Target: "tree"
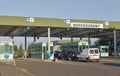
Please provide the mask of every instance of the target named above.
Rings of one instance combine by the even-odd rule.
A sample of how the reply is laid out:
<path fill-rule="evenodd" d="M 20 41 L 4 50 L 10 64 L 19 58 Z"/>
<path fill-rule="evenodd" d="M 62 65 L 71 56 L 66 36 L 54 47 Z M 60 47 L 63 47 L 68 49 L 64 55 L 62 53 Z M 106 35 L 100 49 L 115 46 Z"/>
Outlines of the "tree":
<path fill-rule="evenodd" d="M 18 49 L 17 45 L 14 45 L 14 57 L 17 57 L 19 52 Z"/>
<path fill-rule="evenodd" d="M 109 38 L 101 38 L 95 42 L 96 47 L 97 46 L 102 45 L 110 45 L 111 41 Z"/>
<path fill-rule="evenodd" d="M 27 53 L 30 58 L 31 56 L 31 48 L 34 43 L 31 43 L 28 47 Z"/>
<path fill-rule="evenodd" d="M 22 44 L 21 44 L 19 48 L 19 55 L 20 57 L 24 56 L 24 50 Z"/>

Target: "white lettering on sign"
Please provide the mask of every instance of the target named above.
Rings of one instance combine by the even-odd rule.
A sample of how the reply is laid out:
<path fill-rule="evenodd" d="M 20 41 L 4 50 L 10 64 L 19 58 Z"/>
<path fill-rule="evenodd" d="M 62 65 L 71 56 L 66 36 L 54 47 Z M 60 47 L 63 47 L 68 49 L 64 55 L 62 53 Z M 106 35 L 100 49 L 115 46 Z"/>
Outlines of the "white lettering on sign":
<path fill-rule="evenodd" d="M 65 19 L 64 22 L 66 24 L 70 24 L 70 20 L 69 19 Z"/>
<path fill-rule="evenodd" d="M 71 27 L 80 28 L 103 28 L 103 24 L 91 23 L 71 23 Z"/>
<path fill-rule="evenodd" d="M 34 18 L 33 17 L 29 17 L 25 19 L 27 20 L 25 21 L 30 22 L 34 22 Z"/>
<path fill-rule="evenodd" d="M 109 25 L 109 23 L 110 22 L 106 21 L 101 22 L 104 24 L 102 25 Z"/>

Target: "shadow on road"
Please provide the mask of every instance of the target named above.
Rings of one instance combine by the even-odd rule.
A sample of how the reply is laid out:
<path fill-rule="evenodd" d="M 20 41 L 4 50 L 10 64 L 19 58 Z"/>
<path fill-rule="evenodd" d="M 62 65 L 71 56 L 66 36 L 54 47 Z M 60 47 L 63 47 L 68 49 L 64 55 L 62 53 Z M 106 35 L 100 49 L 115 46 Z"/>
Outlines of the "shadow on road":
<path fill-rule="evenodd" d="M 111 66 L 120 67 L 120 63 L 103 63 L 103 65 L 107 65 Z"/>

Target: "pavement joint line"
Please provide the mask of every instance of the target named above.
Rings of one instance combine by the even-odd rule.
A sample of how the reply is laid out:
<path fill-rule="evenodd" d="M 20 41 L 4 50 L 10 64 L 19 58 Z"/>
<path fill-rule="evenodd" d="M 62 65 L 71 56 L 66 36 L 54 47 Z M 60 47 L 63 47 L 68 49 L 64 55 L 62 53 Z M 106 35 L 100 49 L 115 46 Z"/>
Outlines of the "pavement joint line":
<path fill-rule="evenodd" d="M 35 75 L 29 72 L 28 71 L 27 69 L 16 67 L 0 67 L 0 69 L 16 69 L 22 72 L 26 73 L 31 76 L 35 76 Z"/>
<path fill-rule="evenodd" d="M 24 68 L 22 68 L 16 67 L 16 69 L 22 72 L 29 74 L 31 76 L 36 76 L 32 73 L 28 72 L 28 70 Z"/>

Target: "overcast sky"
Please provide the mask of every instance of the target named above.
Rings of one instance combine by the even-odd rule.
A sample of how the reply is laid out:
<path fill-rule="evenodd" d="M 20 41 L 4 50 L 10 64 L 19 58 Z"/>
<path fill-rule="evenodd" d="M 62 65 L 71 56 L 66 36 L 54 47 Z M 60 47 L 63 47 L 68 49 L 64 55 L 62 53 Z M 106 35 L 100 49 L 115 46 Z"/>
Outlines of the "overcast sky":
<path fill-rule="evenodd" d="M 97 20 L 114 21 L 120 21 L 120 0 L 0 0 L 0 15 L 17 16 L 27 16 L 38 17 L 55 18 L 62 18 L 71 19 L 90 20 Z M 21 43 L 25 43 L 23 42 L 24 38 L 17 39 L 15 38 L 14 40 L 17 45 Z M 10 40 L 10 38 L 0 38 L 2 40 Z M 42 41 L 47 40 L 45 39 L 39 39 Z"/>

